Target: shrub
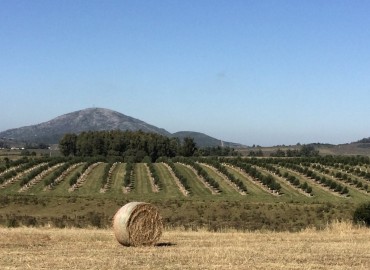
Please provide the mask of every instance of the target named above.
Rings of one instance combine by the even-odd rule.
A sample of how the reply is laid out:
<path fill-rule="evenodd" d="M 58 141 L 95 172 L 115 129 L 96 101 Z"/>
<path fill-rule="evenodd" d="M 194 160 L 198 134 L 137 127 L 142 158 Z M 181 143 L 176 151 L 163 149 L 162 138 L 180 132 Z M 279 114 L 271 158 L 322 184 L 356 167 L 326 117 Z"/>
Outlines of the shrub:
<path fill-rule="evenodd" d="M 353 217 L 353 221 L 356 223 L 364 224 L 365 225 L 369 227 L 370 227 L 370 201 L 359 206 L 355 211 Z"/>
<path fill-rule="evenodd" d="M 12 217 L 6 220 L 6 227 L 10 228 L 14 228 L 19 227 L 19 223 L 17 219 L 14 217 Z"/>

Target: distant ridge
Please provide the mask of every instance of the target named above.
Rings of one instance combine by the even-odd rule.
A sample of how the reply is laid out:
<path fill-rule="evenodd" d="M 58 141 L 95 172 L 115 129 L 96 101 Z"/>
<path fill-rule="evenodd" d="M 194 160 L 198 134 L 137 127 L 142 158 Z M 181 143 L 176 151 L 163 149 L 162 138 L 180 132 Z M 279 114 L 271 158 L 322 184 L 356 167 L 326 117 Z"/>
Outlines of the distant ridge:
<path fill-rule="evenodd" d="M 14 129 L 10 129 L 0 133 L 0 138 L 6 138 L 21 141 L 53 143 L 57 143 L 65 133 L 80 133 L 84 131 L 120 130 L 125 130 L 136 131 L 141 130 L 145 132 L 152 132 L 167 136 L 171 136 L 171 133 L 163 129 L 156 127 L 145 122 L 112 110 L 101 108 L 89 108 L 87 109 L 81 110 L 65 114 L 55 118 L 49 121 L 38 124 Z"/>
<path fill-rule="evenodd" d="M 239 148 L 244 146 L 241 144 L 223 141 L 219 139 L 217 139 L 203 133 L 191 131 L 180 131 L 175 133 L 174 134 L 173 132 L 172 137 L 177 137 L 182 140 L 186 137 L 190 137 L 193 138 L 197 145 L 203 147 L 215 147 L 220 146 L 224 147 Z"/>
<path fill-rule="evenodd" d="M 57 117 L 49 121 L 34 125 L 26 126 L 7 130 L 0 133 L 0 140 L 11 141 L 55 144 L 67 133 L 74 133 L 78 134 L 85 131 L 120 130 L 141 131 L 155 133 L 170 137 L 178 137 L 182 139 L 186 137 L 192 137 L 196 143 L 198 147 L 215 147 L 219 146 L 240 147 L 243 145 L 237 143 L 225 142 L 202 133 L 190 131 L 183 131 L 172 134 L 166 130 L 147 123 L 143 121 L 109 109 L 101 108 L 89 108 L 65 114 Z"/>

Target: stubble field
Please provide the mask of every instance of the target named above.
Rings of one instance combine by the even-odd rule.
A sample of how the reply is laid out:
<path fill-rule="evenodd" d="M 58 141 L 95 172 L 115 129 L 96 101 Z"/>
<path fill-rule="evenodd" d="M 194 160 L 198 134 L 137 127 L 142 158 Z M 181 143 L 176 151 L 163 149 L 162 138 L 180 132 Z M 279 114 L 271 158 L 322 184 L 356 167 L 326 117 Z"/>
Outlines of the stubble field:
<path fill-rule="evenodd" d="M 163 234 L 159 243 L 153 247 L 122 247 L 115 239 L 111 230 L 64 228 L 66 229 L 46 228 L 0 228 L 0 264 L 3 269 L 370 269 L 370 229 L 355 227 L 349 223 L 333 223 L 323 230 L 307 229 L 297 233 L 279 232 L 246 232 L 228 231 L 215 233 L 206 231 L 166 230 Z"/>

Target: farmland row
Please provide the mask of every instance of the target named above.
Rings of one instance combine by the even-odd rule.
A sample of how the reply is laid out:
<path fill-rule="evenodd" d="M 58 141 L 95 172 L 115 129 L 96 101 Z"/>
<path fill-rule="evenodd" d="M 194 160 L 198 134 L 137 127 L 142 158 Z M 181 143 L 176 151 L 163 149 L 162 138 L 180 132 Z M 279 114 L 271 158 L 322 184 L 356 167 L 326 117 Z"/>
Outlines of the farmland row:
<path fill-rule="evenodd" d="M 35 160 L 14 164 L 0 174 L 0 194 L 16 194 L 21 190 L 23 194 L 37 194 L 69 196 L 74 194 L 78 196 L 106 196 L 136 198 L 196 198 L 235 199 L 255 201 L 265 201 L 269 200 L 282 201 L 296 200 L 301 201 L 325 201 L 354 200 L 359 201 L 369 199 L 369 187 L 366 169 L 368 165 L 358 164 L 352 166 L 326 162 L 320 163 L 315 160 L 311 162 L 287 161 L 276 159 L 245 159 L 239 158 L 225 159 L 203 159 L 178 158 L 170 160 L 165 159 L 155 163 L 138 163 L 110 162 L 95 160 L 84 161 L 80 159 L 70 160 Z"/>

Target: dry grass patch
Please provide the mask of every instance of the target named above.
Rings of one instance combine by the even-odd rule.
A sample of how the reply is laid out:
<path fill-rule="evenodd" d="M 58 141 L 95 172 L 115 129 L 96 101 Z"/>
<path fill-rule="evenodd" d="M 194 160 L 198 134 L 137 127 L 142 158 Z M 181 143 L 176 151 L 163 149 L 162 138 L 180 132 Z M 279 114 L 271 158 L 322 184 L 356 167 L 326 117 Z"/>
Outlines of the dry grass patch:
<path fill-rule="evenodd" d="M 0 264 L 3 269 L 171 269 L 370 269 L 370 229 L 360 228 L 344 223 L 336 223 L 329 226 L 327 230 L 319 231 L 308 229 L 298 233 L 252 232 L 245 233 L 233 231 L 214 233 L 203 231 L 198 232 L 178 230 L 165 231 L 158 246 L 147 247 L 123 247 L 115 240 L 112 230 L 36 228 L 20 228 L 12 229 L 0 228 Z"/>

